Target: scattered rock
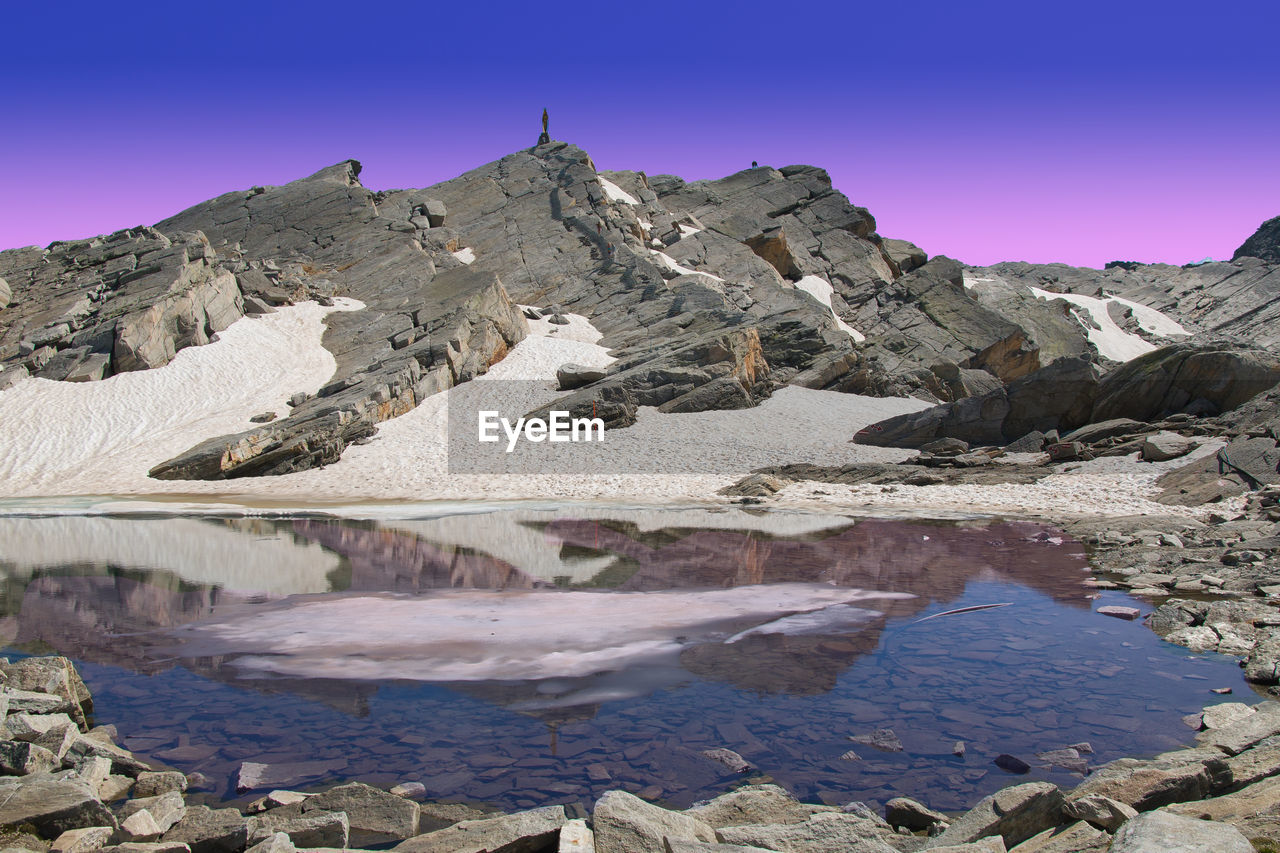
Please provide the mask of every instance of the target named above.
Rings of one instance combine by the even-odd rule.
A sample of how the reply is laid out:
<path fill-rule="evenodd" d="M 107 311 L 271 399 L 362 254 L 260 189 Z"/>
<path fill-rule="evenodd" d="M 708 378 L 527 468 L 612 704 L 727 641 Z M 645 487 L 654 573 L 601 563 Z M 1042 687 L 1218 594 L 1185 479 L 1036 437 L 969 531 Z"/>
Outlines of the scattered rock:
<path fill-rule="evenodd" d="M 0 828 L 14 828 L 29 824 L 37 829 L 44 837 L 53 838 L 68 830 L 105 826 L 115 829 L 118 825 L 116 818 L 87 785 L 77 778 L 62 778 L 49 774 L 35 774 L 21 778 L 0 780 Z"/>
<path fill-rule="evenodd" d="M 889 799 L 885 806 L 885 819 L 892 828 L 903 827 L 913 832 L 926 831 L 937 825 L 948 823 L 949 819 L 944 815 L 931 809 L 912 799 L 904 797 Z"/>
<path fill-rule="evenodd" d="M 1029 764 L 1022 760 L 1014 756 L 1002 753 L 993 760 L 994 764 L 1001 769 L 1013 774 L 1022 775 L 1027 773 L 1031 769 Z"/>
<path fill-rule="evenodd" d="M 903 750 L 903 744 L 894 731 L 888 728 L 880 728 L 871 733 L 852 736 L 849 739 L 857 743 L 867 745 L 883 751 L 892 752 L 899 752 Z"/>
<path fill-rule="evenodd" d="M 50 848 L 50 853 L 88 853 L 102 848 L 109 842 L 114 832 L 111 826 L 96 826 L 65 831 L 54 840 Z"/>
<path fill-rule="evenodd" d="M 1108 605 L 1097 608 L 1096 612 L 1102 615 L 1128 620 L 1135 620 L 1141 615 L 1141 611 L 1136 608 L 1121 606 Z"/>
<path fill-rule="evenodd" d="M 1138 814 L 1131 806 L 1108 797 L 1096 794 L 1090 794 L 1066 802 L 1064 806 L 1064 814 L 1073 819 L 1085 821 L 1109 832 L 1114 832 L 1122 823 Z"/>
<path fill-rule="evenodd" d="M 1196 441 L 1176 433 L 1163 431 L 1145 437 L 1141 449 L 1141 459 L 1150 462 L 1159 462 L 1171 460 L 1185 455 L 1199 445 Z"/>
<path fill-rule="evenodd" d="M 559 390 L 573 390 L 601 380 L 607 375 L 607 370 L 603 368 L 593 368 L 574 363 L 566 363 L 558 368 L 556 373 Z"/>
<path fill-rule="evenodd" d="M 247 840 L 247 819 L 234 808 L 214 809 L 201 805 L 188 806 L 185 816 L 163 836 L 163 841 L 187 844 L 192 853 L 237 853 L 245 848 Z"/>

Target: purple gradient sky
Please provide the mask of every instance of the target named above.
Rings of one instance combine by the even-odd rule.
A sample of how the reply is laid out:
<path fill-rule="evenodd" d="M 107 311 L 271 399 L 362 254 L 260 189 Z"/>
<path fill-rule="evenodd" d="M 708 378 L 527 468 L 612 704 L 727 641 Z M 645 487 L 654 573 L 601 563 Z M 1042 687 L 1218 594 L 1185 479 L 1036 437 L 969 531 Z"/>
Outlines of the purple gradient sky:
<path fill-rule="evenodd" d="M 721 177 L 751 164 L 813 163 L 829 170 L 837 187 L 877 217 L 880 233 L 976 264 L 1016 259 L 1098 266 L 1113 258 L 1176 263 L 1227 257 L 1262 221 L 1280 213 L 1280 65 L 1274 61 L 1280 4 L 1078 3 L 1039 10 L 1024 3 L 893 3 L 893 9 L 843 3 L 644 5 L 616 12 L 582 6 L 311 3 L 305 13 L 267 2 L 233 0 L 214 7 L 130 4 L 129 11 L 74 3 L 5 11 L 15 36 L 0 55 L 0 149 L 8 165 L 0 175 L 0 249 L 87 236 L 160 219 L 218 193 L 292 180 L 350 156 L 364 162 L 363 182 L 374 189 L 429 185 L 533 143 L 542 106 L 550 108 L 552 136 L 583 146 L 602 170 L 631 168 L 695 178 Z"/>

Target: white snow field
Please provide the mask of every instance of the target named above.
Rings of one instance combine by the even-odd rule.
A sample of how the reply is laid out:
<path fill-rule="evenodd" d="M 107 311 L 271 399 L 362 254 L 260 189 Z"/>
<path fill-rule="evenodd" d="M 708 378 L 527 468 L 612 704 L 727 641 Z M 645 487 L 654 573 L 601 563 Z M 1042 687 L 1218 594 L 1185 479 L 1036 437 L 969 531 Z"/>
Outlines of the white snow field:
<path fill-rule="evenodd" d="M 4 495 L 104 494 L 171 490 L 146 477 L 148 469 L 208 438 L 249 429 L 251 416 L 267 411 L 287 415 L 289 397 L 298 392 L 315 393 L 332 375 L 337 363 L 321 343 L 325 317 L 330 311 L 358 310 L 363 304 L 342 298 L 330 309 L 309 301 L 265 315 L 240 319 L 208 345 L 187 347 L 164 367 L 120 374 L 98 382 L 69 383 L 29 377 L 0 393 L 0 488 Z"/>

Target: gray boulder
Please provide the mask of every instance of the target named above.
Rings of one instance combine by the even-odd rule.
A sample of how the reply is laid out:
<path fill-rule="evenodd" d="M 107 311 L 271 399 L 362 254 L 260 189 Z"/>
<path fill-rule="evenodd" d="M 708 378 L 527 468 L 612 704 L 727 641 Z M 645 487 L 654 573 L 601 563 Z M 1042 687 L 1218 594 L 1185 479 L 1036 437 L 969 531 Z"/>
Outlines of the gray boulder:
<path fill-rule="evenodd" d="M 746 786 L 721 795 L 706 803 L 689 808 L 684 813 L 716 829 L 731 826 L 753 824 L 780 824 L 801 823 L 818 813 L 840 811 L 833 807 L 800 803 L 789 792 L 777 785 L 764 784 Z"/>
<path fill-rule="evenodd" d="M 1144 439 L 1141 448 L 1141 458 L 1146 461 L 1153 462 L 1159 462 L 1171 460 L 1186 455 L 1199 444 L 1194 440 L 1178 434 L 1165 431 L 1161 431 Z"/>
<path fill-rule="evenodd" d="M 1085 821 L 1112 833 L 1127 820 L 1137 815 L 1137 811 L 1129 805 L 1099 794 L 1092 794 L 1069 800 L 1064 806 L 1064 814 L 1071 818 Z"/>
<path fill-rule="evenodd" d="M 10 829 L 29 824 L 47 838 L 54 838 L 68 830 L 107 825 L 114 830 L 118 825 L 116 817 L 84 782 L 75 778 L 64 778 L 49 774 L 36 774 L 11 780 L 0 780 L 0 829 Z"/>
<path fill-rule="evenodd" d="M 600 380 L 606 376 L 607 372 L 604 368 L 593 368 L 574 363 L 566 363 L 558 368 L 556 372 L 559 390 L 573 390 Z"/>
<path fill-rule="evenodd" d="M 1188 342 L 1164 347 L 1125 363 L 1106 375 L 1099 384 L 1090 422 L 1126 417 L 1148 422 L 1183 411 L 1195 401 L 1206 400 L 1222 412 L 1231 410 L 1280 382 L 1280 356 L 1264 350 L 1217 342 L 1197 343 Z"/>
<path fill-rule="evenodd" d="M 895 849 L 884 839 L 894 837 L 891 831 L 874 821 L 863 817 L 837 812 L 816 814 L 803 823 L 730 826 L 716 831 L 716 836 L 722 843 L 784 851 L 804 851 L 808 853 L 892 853 Z"/>
<path fill-rule="evenodd" d="M 265 812 L 248 818 L 246 824 L 246 844 L 255 845 L 270 840 L 279 833 L 287 835 L 293 844 L 305 848 L 347 848 L 349 841 L 349 825 L 348 816 L 342 812 L 311 810 L 299 815 L 292 813 L 288 808 Z"/>
<path fill-rule="evenodd" d="M 364 847 L 407 839 L 418 834 L 420 811 L 418 803 L 359 782 L 355 782 L 337 786 L 306 800 L 302 805 L 304 816 L 314 810 L 322 810 L 345 813 L 350 827 L 350 845 Z"/>
<path fill-rule="evenodd" d="M 984 798 L 970 810 L 954 820 L 946 830 L 927 844 L 927 849 L 971 842 L 987 836 L 1000 835 L 1008 847 L 1013 847 L 1039 833 L 1058 825 L 1064 802 L 1063 794 L 1052 783 L 1032 782 L 1004 789 Z"/>
<path fill-rule="evenodd" d="M 462 821 L 448 827 L 414 837 L 402 842 L 393 849 L 410 853 L 533 853 L 538 853 L 555 844 L 562 826 L 567 822 L 563 806 L 554 806 L 508 815 Z"/>
<path fill-rule="evenodd" d="M 229 808 L 215 810 L 203 805 L 188 806 L 185 816 L 163 835 L 162 840 L 167 843 L 172 842 L 187 844 L 192 853 L 238 853 L 245 848 L 247 839 L 247 820 L 237 809 Z"/>
<path fill-rule="evenodd" d="M 0 774 L 9 775 L 25 775 L 37 773 L 48 773 L 61 768 L 60 757 L 48 749 L 30 742 L 10 741 L 0 741 Z"/>
<path fill-rule="evenodd" d="M 715 842 L 717 838 L 715 830 L 701 820 L 687 814 L 662 809 L 623 791 L 615 790 L 606 793 L 597 801 L 593 810 L 593 821 L 596 848 L 599 853 L 642 853 L 663 849 L 663 838 L 686 841 Z"/>
<path fill-rule="evenodd" d="M 1208 850 L 1217 853 L 1253 853 L 1254 847 L 1239 830 L 1225 823 L 1192 819 L 1162 811 L 1153 811 L 1138 816 L 1125 823 L 1116 834 L 1110 849 L 1112 853 L 1203 853 Z"/>
<path fill-rule="evenodd" d="M 899 797 L 888 800 L 885 805 L 885 820 L 893 828 L 903 827 L 913 832 L 928 830 L 936 825 L 949 823 L 949 818 L 910 798 Z"/>

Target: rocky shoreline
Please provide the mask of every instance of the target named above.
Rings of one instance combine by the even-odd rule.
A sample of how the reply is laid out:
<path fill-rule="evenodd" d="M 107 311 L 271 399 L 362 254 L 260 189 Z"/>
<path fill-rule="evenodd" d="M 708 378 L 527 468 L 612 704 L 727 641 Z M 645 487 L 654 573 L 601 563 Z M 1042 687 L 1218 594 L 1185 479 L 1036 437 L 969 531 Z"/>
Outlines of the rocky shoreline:
<path fill-rule="evenodd" d="M 859 801 L 839 806 L 802 803 L 727 750 L 721 760 L 741 762 L 744 785 L 684 811 L 668 810 L 623 790 L 607 791 L 588 813 L 579 806 L 553 806 L 509 814 L 485 812 L 465 805 L 424 802 L 426 787 L 411 780 L 386 791 L 356 781 L 313 792 L 272 790 L 240 809 L 196 793 L 208 780 L 151 766 L 116 744 L 113 725 L 94 725 L 92 697 L 69 660 L 56 656 L 0 662 L 6 718 L 0 748 L 0 847 L 6 850 L 69 853 L 103 850 L 121 853 L 286 853 L 298 849 L 391 849 L 413 853 L 583 851 L 614 853 L 772 850 L 817 853 L 840 851 L 1012 851 L 1038 853 L 1084 851 L 1275 850 L 1280 843 L 1280 701 L 1212 703 L 1187 723 L 1198 730 L 1195 746 L 1142 760 L 1123 758 L 1098 767 L 1071 791 L 1040 781 L 1000 789 L 963 814 L 948 816 L 908 798 L 890 799 L 881 815 Z M 1153 628 L 1175 635 L 1198 627 L 1215 633 L 1222 650 L 1228 633 L 1220 616 L 1256 612 L 1238 599 L 1221 602 L 1168 600 L 1152 617 Z M 1105 533 L 1097 538 L 1106 554 L 1172 547 L 1135 535 L 1120 543 Z M 1039 760 L 1081 763 L 1090 746 L 1077 744 Z M 1229 595 L 1245 583 L 1239 572 L 1225 571 L 1218 592 Z M 1254 646 L 1245 672 L 1261 666 L 1269 637 Z M 256 790 L 251 764 L 241 771 L 241 793 Z M 1016 771 L 1030 769 L 1017 758 L 1001 756 Z M 1129 585 L 1152 582 L 1129 574 Z M 1243 634 L 1243 621 L 1230 622 Z"/>

